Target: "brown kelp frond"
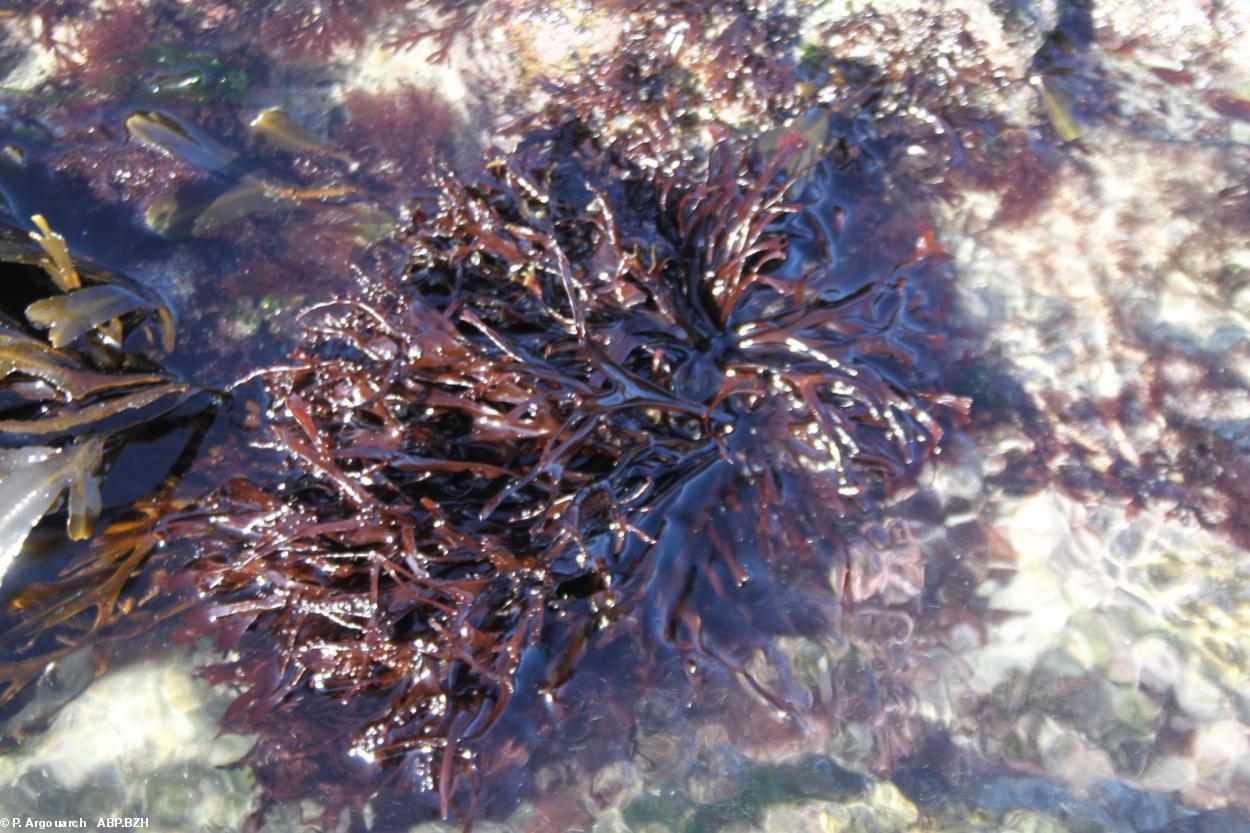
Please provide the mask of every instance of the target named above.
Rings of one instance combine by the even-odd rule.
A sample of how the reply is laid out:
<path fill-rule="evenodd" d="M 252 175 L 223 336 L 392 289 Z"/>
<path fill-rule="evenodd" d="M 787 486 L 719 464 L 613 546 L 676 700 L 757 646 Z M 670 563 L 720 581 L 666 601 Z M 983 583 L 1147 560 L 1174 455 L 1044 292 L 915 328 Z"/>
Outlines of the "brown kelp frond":
<path fill-rule="evenodd" d="M 314 135 L 291 119 L 287 113 L 275 106 L 259 111 L 248 123 L 249 134 L 259 143 L 267 147 L 289 153 L 322 155 L 337 159 L 347 165 L 354 171 L 359 163 L 346 153 L 336 148 Z"/>
<path fill-rule="evenodd" d="M 81 281 L 70 257 L 64 238 L 51 229 L 43 215 L 37 214 L 30 218 L 39 230 L 30 233 L 31 239 L 38 243 L 45 253 L 40 263 L 63 293 L 81 288 Z"/>
<path fill-rule="evenodd" d="M 122 414 L 136 420 L 144 421 L 151 418 L 151 414 L 139 415 L 126 412 L 139 411 L 167 399 L 165 411 L 169 409 L 191 389 L 182 383 L 163 383 L 154 385 L 147 385 L 138 390 L 103 399 L 81 408 L 75 407 L 62 408 L 52 412 L 45 412 L 34 418 L 0 420 L 0 437 L 4 434 L 27 437 L 43 437 L 67 435 L 84 428 L 90 428 L 107 419 Z"/>
<path fill-rule="evenodd" d="M 30 235 L 40 249 L 25 241 L 16 229 L 0 228 L 0 253 L 11 302 L 16 302 L 32 325 L 47 331 L 47 342 L 14 320 L 0 327 L 0 449 L 0 502 L 5 508 L 0 520 L 0 576 L 4 575 L 39 521 L 65 497 L 68 537 L 74 541 L 87 539 L 101 510 L 100 481 L 106 469 L 106 447 L 118 451 L 128 433 L 149 424 L 184 401 L 193 389 L 164 373 L 147 357 L 122 347 L 127 335 L 141 327 L 146 313 L 155 312 L 163 348 L 173 347 L 172 317 L 163 305 L 95 268 L 77 269 L 63 240 L 40 215 L 33 220 L 39 231 Z M 41 281 L 37 265 L 52 279 Z"/>
<path fill-rule="evenodd" d="M 6 662 L 0 665 L 0 706 L 19 694 L 48 664 L 80 648 L 128 640 L 146 632 L 160 622 L 185 610 L 190 601 L 176 595 L 179 588 L 169 578 L 181 558 L 185 561 L 186 550 L 164 545 L 179 543 L 176 532 L 176 505 L 162 497 L 142 500 L 129 516 L 113 522 L 70 556 L 57 577 L 49 581 L 26 585 L 7 603 L 11 611 L 19 616 L 5 631 Z M 101 439 L 91 438 L 88 443 L 100 445 Z M 75 499 L 71 491 L 71 514 Z M 98 478 L 89 485 L 98 488 Z M 160 549 L 161 558 L 152 557 Z"/>
<path fill-rule="evenodd" d="M 224 175 L 234 173 L 238 152 L 226 146 L 194 124 L 165 112 L 154 110 L 136 110 L 129 114 L 124 123 L 127 136 L 131 140 L 168 156 L 183 159 L 203 169 Z"/>
<path fill-rule="evenodd" d="M 839 556 L 840 523 L 898 492 L 938 441 L 941 431 L 913 362 L 904 312 L 909 303 L 906 275 L 894 274 L 839 295 L 829 263 L 809 263 L 796 280 L 778 270 L 790 254 L 784 222 L 805 146 L 797 136 L 783 137 L 770 158 L 723 143 L 700 173 L 650 171 L 589 138 L 584 124 L 574 122 L 523 136 L 517 151 L 490 159 L 487 180 L 470 184 L 439 170 L 406 238 L 412 263 L 403 283 L 369 283 L 360 298 L 320 304 L 304 314 L 305 336 L 290 360 L 262 375 L 270 399 L 268 442 L 290 466 L 270 482 L 236 481 L 200 506 L 209 543 L 188 573 L 204 603 L 188 633 L 210 633 L 231 656 L 212 676 L 243 687 L 227 722 L 263 734 L 332 726 L 338 741 L 318 740 L 365 781 L 354 788 L 276 753 L 257 752 L 251 761 L 276 793 L 330 790 L 330 807 L 371 791 L 385 772 L 435 798 L 443 816 L 472 798 L 484 774 L 508 770 L 492 728 L 511 712 L 555 707 L 590 646 L 627 621 L 654 631 L 655 645 L 731 670 L 781 711 L 799 706 L 752 677 L 728 622 L 758 619 L 738 594 L 747 581 L 771 587 L 770 571 L 826 577 Z"/>
<path fill-rule="evenodd" d="M 0 330 L 0 380 L 19 373 L 46 383 L 50 388 L 46 390 L 47 398 L 56 397 L 66 401 L 83 400 L 93 395 L 113 390 L 155 384 L 165 381 L 163 376 L 151 374 L 99 373 L 77 364 L 73 356 L 15 331 Z M 45 390 L 36 388 L 28 388 L 27 397 L 33 399 L 44 398 Z"/>
<path fill-rule="evenodd" d="M 68 535 L 73 540 L 81 540 L 87 537 L 100 510 L 99 485 L 97 471 L 102 462 L 102 440 L 91 438 L 62 449 L 34 445 L 12 450 L 0 450 L 0 504 L 3 508 L 0 518 L 0 575 L 4 574 L 31 530 L 64 492 L 69 492 Z"/>
<path fill-rule="evenodd" d="M 26 317 L 31 324 L 48 331 L 48 341 L 55 348 L 63 348 L 89 331 L 99 328 L 131 312 L 149 308 L 150 303 L 123 287 L 112 285 L 101 285 L 76 290 L 65 295 L 49 297 L 32 303 L 26 310 Z M 165 343 L 171 345 L 172 327 L 165 327 Z M 164 311 L 164 320 L 168 322 L 168 312 Z"/>
<path fill-rule="evenodd" d="M 62 571 L 54 583 L 29 585 L 16 595 L 11 605 L 27 614 L 12 630 L 14 636 L 31 636 L 50 626 L 73 621 L 88 612 L 93 613 L 80 622 L 82 634 L 93 634 L 118 621 L 134 607 L 134 600 L 122 601 L 122 591 L 157 543 L 156 526 L 153 522 L 154 505 L 139 506 L 140 516 L 116 522 L 100 533 L 91 545 L 89 554 L 80 552 Z M 72 588 L 70 592 L 51 592 L 54 586 L 61 590 Z"/>
<path fill-rule="evenodd" d="M 32 275 L 14 279 L 26 285 L 12 296 L 37 298 L 22 310 L 30 324 L 50 331 L 48 339 L 53 347 L 60 348 L 89 333 L 96 338 L 111 339 L 113 349 L 120 347 L 119 338 L 125 329 L 133 329 L 144 317 L 152 317 L 159 333 L 160 348 L 166 352 L 173 350 L 174 327 L 171 313 L 161 300 L 143 288 L 121 277 L 89 265 L 81 269 L 73 263 L 63 237 L 52 230 L 43 216 L 36 214 L 31 219 L 38 230 L 28 235 L 39 247 L 32 247 L 18 230 L 0 224 L 0 262 L 10 269 L 26 265 L 39 266 L 52 281 L 53 287 L 42 286 Z M 16 328 L 9 327 L 10 342 Z"/>
<path fill-rule="evenodd" d="M 230 238 L 247 256 L 242 259 L 251 275 L 275 276 L 270 292 L 275 299 L 289 293 L 289 281 L 275 277 L 348 261 L 364 247 L 391 233 L 395 216 L 363 193 L 392 190 L 396 198 L 407 197 L 412 185 L 402 186 L 399 167 L 414 163 L 409 182 L 417 182 L 433 145 L 415 137 L 418 128 L 427 128 L 431 137 L 448 127 L 446 107 L 439 111 L 437 96 L 400 96 L 401 104 L 388 95 L 366 100 L 361 117 L 382 119 L 391 142 L 370 141 L 360 164 L 297 127 L 282 111 L 264 110 L 249 126 L 265 159 L 243 155 L 197 124 L 160 110 L 131 110 L 125 122 L 129 152 L 144 159 L 141 166 L 132 159 L 112 161 L 102 169 L 121 163 L 134 190 L 116 194 L 112 177 L 101 178 L 97 159 L 92 181 L 105 190 L 115 190 L 112 198 L 143 204 L 146 226 L 163 237 Z M 381 129 L 375 124 L 358 125 L 355 112 L 344 128 L 348 136 L 356 129 Z M 213 296 L 228 307 L 227 315 L 239 315 L 238 301 L 226 301 L 227 291 Z M 272 222 L 272 218 L 298 215 L 301 222 Z M 344 168 L 356 172 L 350 183 L 343 181 Z M 349 94 L 347 103 L 354 108 L 360 99 Z M 285 151 L 281 157 L 271 152 L 276 147 Z M 419 100 L 428 106 L 413 110 Z M 333 280 L 333 269 L 323 280 Z M 143 175 L 130 176 L 139 167 Z"/>

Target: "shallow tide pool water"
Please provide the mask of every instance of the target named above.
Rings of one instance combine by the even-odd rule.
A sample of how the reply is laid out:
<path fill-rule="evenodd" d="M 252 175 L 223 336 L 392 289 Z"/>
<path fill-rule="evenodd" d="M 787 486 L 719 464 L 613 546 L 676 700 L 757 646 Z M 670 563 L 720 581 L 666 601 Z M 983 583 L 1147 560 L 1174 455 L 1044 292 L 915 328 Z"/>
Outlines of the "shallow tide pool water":
<path fill-rule="evenodd" d="M 929 452 L 858 495 L 783 510 L 802 534 L 763 554 L 769 495 L 810 495 L 778 472 L 775 487 L 699 474 L 612 534 L 658 539 L 645 592 L 650 608 L 619 612 L 588 590 L 603 636 L 544 630 L 572 646 L 516 656 L 513 711 L 466 739 L 465 768 L 486 785 L 473 810 L 477 831 L 861 831 L 1114 831 L 1118 833 L 1250 831 L 1250 74 L 1250 7 L 1194 0 L 1145 5 L 1118 0 L 774 1 L 753 3 L 403 2 L 194 0 L 0 4 L 0 222 L 24 231 L 42 214 L 76 260 L 116 273 L 169 308 L 178 342 L 158 357 L 161 371 L 199 391 L 151 425 L 108 434 L 97 537 L 66 541 L 67 505 L 57 502 L 0 578 L 0 681 L 22 680 L 0 707 L 0 816 L 25 819 L 144 818 L 158 831 L 462 830 L 469 800 L 455 790 L 443 821 L 436 782 L 452 770 L 440 753 L 387 770 L 365 748 L 325 745 L 347 720 L 312 681 L 267 711 L 239 696 L 262 681 L 277 693 L 297 647 L 274 647 L 276 677 L 250 641 L 265 625 L 212 629 L 227 604 L 255 599 L 236 585 L 211 616 L 179 620 L 180 598 L 147 629 L 126 629 L 160 606 L 147 586 L 206 594 L 210 584 L 162 584 L 190 522 L 122 573 L 118 593 L 138 614 L 85 609 L 38 632 L 22 629 L 57 603 L 57 577 L 109 550 L 120 524 L 182 511 L 232 478 L 288 477 L 291 460 L 251 447 L 324 390 L 284 381 L 284 364 L 328 355 L 300 342 L 312 306 L 361 293 L 368 280 L 403 274 L 437 306 L 445 287 L 421 274 L 420 256 L 442 263 L 413 206 L 502 169 L 484 163 L 492 147 L 538 171 L 598 184 L 621 174 L 585 149 L 610 140 L 660 161 L 637 177 L 673 175 L 665 160 L 707 165 L 721 139 L 755 149 L 763 160 L 802 139 L 782 194 L 797 208 L 768 226 L 784 230 L 789 259 L 760 271 L 817 307 L 861 279 L 887 286 L 833 326 L 862 340 L 864 387 L 880 367 L 882 399 L 934 414 L 883 432 L 891 443 L 940 423 Z M 645 320 L 637 332 L 696 348 L 671 373 L 663 350 L 615 377 L 635 380 L 666 454 L 704 438 L 665 413 L 680 396 L 711 402 L 729 354 Z M 636 211 L 637 191 L 601 190 L 583 209 L 670 242 L 675 263 L 699 226 L 664 235 L 667 207 Z M 795 399 L 716 441 L 751 474 L 763 470 L 743 435 L 803 410 Z M 2 364 L 0 416 L 30 416 L 23 373 Z M 769 401 L 790 369 L 762 351 L 735 366 L 772 384 L 750 393 Z M 513 241 L 544 222 L 547 210 L 495 198 Z M 6 261 L 1 329 L 21 326 L 24 273 Z M 239 547 L 215 558 L 261 559 L 227 500 L 215 520 Z M 577 130 L 525 125 L 552 106 L 577 112 Z M 309 513 L 320 508 L 299 480 L 272 493 Z M 585 558 L 625 561 L 629 550 L 576 539 Z M 698 577 L 691 552 L 710 526 L 714 566 Z M 486 324 L 457 319 L 459 337 L 502 343 Z M 725 505 L 696 518 L 697 491 L 724 488 Z M 463 451 L 494 466 L 488 431 Z M 585 610 L 553 604 L 549 622 L 573 621 Z M 563 368 L 560 350 L 542 357 L 540 380 Z M 411 353 L 437 341 L 434 328 L 401 344 Z M 551 301 L 570 333 L 590 325 Z M 650 107 L 678 126 L 648 133 Z M 625 292 L 611 302 L 629 311 L 651 303 Z M 356 688 L 362 713 L 387 695 Z M 630 253 L 655 271 L 665 249 Z M 455 660 L 472 674 L 481 656 L 468 647 Z M 812 460 L 788 434 L 773 447 Z M 30 437 L 0 430 L 6 454 Z M 596 456 L 573 475 L 606 477 Z M 611 258 L 598 250 L 578 255 L 597 269 Z M 502 337 L 531 338 L 531 318 Z M 260 671 L 205 673 L 223 662 Z M 750 182 L 747 168 L 718 185 Z M 533 288 L 519 266 L 508 280 Z"/>

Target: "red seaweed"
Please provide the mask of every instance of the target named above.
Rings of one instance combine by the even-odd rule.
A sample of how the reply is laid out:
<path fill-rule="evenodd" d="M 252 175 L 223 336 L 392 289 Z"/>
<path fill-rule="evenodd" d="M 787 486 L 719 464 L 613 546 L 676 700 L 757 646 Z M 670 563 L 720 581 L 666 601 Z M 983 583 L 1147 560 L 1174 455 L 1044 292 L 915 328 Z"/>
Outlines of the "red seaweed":
<path fill-rule="evenodd" d="M 933 280 L 945 258 L 919 203 L 932 194 L 957 199 L 968 186 L 1002 198 L 995 223 L 1020 223 L 1045 205 L 1062 164 L 1083 152 L 1078 133 L 1117 116 L 1085 4 L 1074 4 L 1031 62 L 1004 69 L 957 12 L 848 15 L 805 46 L 798 62 L 795 23 L 756 4 L 607 1 L 596 6 L 629 19 L 577 77 L 546 82 L 550 107 L 520 122 L 515 152 L 494 154 L 476 180 L 438 167 L 402 241 L 410 267 L 316 306 L 294 354 L 260 373 L 267 411 L 242 396 L 234 405 L 275 454 L 207 499 L 145 501 L 68 562 L 56 583 L 26 587 L 14 602 L 18 662 L 0 669 L 10 697 L 50 661 L 83 645 L 123 642 L 174 618 L 184 639 L 209 634 L 224 652 L 209 678 L 242 691 L 225 719 L 229 727 L 261 734 L 248 762 L 272 802 L 319 796 L 330 821 L 369 800 L 377 829 L 407 828 L 424 814 L 503 815 L 522 798 L 535 799 L 529 830 L 588 821 L 614 801 L 611 790 L 589 790 L 589 801 L 567 791 L 578 773 L 625 756 L 656 781 L 676 773 L 693 732 L 678 705 L 665 714 L 656 701 L 694 702 L 732 728 L 739 750 L 768 748 L 781 732 L 771 713 L 866 727 L 876 738 L 871 767 L 885 771 L 922 733 L 916 694 L 923 652 L 948 640 L 955 626 L 984 635 L 995 619 L 980 608 L 973 589 L 1013 556 L 984 529 L 985 518 L 952 524 L 974 507 L 905 496 L 949 416 L 939 364 L 946 310 Z M 1249 479 L 1235 436 L 1176 405 L 1193 395 L 1222 396 L 1236 388 L 1214 356 L 1188 366 L 1206 382 L 1171 379 L 1162 358 L 1145 359 L 1143 386 L 1107 402 L 1028 396 L 1008 375 L 969 380 L 959 387 L 981 399 L 975 419 L 1017 421 L 1035 449 L 1016 452 L 992 484 L 1012 491 L 1056 485 L 1083 499 L 1165 503 L 1244 544 L 1250 532 L 1235 507 Z M 381 214 L 354 205 L 304 208 L 276 234 L 247 217 L 229 230 L 242 257 L 234 275 L 213 282 L 210 305 L 262 291 L 323 292 Z M 153 43 L 215 25 L 287 62 L 328 58 L 341 45 L 360 46 L 381 20 L 376 10 L 402 4 L 222 2 L 204 19 L 155 2 Z M 373 193 L 408 194 L 429 156 L 448 149 L 453 116 L 433 93 L 347 94 L 348 119 L 330 128 L 360 162 Z M 120 148 L 93 124 L 56 164 L 103 200 L 141 209 L 163 194 L 163 185 L 195 185 L 208 175 L 135 144 Z M 61 48 L 63 73 L 74 81 L 125 74 L 120 33 L 137 22 L 101 19 L 88 3 L 46 2 L 38 5 L 48 45 Z M 453 41 L 520 17 L 541 3 L 434 2 L 449 17 L 396 42 L 434 38 L 444 59 Z M 836 663 L 820 688 L 791 681 L 777 637 L 832 635 L 860 657 Z M 1162 421 L 1170 427 L 1160 447 L 1108 452 L 1081 437 L 1084 427 Z M 1004 93 L 1037 74 L 1031 122 L 1003 116 Z M 314 186 L 342 168 L 321 158 L 298 159 L 290 174 Z M 1219 194 L 1231 230 L 1245 226 L 1245 188 Z M 1229 118 L 1246 117 L 1244 102 L 1223 90 L 1207 90 L 1206 103 Z M 285 321 L 224 349 L 257 350 Z M 1155 355 L 1174 349 L 1122 327 Z M 51 43 L 51 23 L 70 21 L 63 44 Z M 1152 71 L 1167 82 L 1192 82 L 1189 72 Z M 522 57 L 557 75 L 570 64 Z M 908 521 L 942 533 L 912 540 Z M 68 126 L 97 101 L 57 117 Z M 13 390 L 27 396 L 39 379 L 20 379 Z M 1209 209 L 1210 194 L 1196 195 L 1193 213 Z"/>
<path fill-rule="evenodd" d="M 369 799 L 391 808 L 395 827 L 422 815 L 504 815 L 521 797 L 555 795 L 535 774 L 564 752 L 606 760 L 625 743 L 634 696 L 675 673 L 693 691 L 714 692 L 713 678 L 734 680 L 770 709 L 801 724 L 811 699 L 792 685 L 775 637 L 826 632 L 886 579 L 861 577 L 849 543 L 866 519 L 907 492 L 963 401 L 941 395 L 942 251 L 909 191 L 887 177 L 854 98 L 842 109 L 809 109 L 814 92 L 798 94 L 789 23 L 740 10 L 669 3 L 579 84 L 551 84 L 552 104 L 514 127 L 515 150 L 491 154 L 477 182 L 436 166 L 401 238 L 409 266 L 403 275 L 367 280 L 358 294 L 307 308 L 304 334 L 287 360 L 253 375 L 263 383 L 262 437 L 282 464 L 257 467 L 190 506 L 170 503 L 145 526 L 115 528 L 58 583 L 19 596 L 30 635 L 55 625 L 77 630 L 67 645 L 118 638 L 178 612 L 182 639 L 210 636 L 226 658 L 207 675 L 240 690 L 223 725 L 262 736 L 247 759 L 263 788 L 262 806 L 317 794 L 329 823 Z M 411 145 L 362 160 L 374 177 L 413 163 L 446 127 L 412 120 L 441 108 L 417 92 L 392 135 Z M 863 671 L 864 701 L 841 704 L 839 713 L 861 715 L 907 697 Z M 895 619 L 869 611 L 858 624 L 866 639 L 893 640 Z M 352 116 L 372 125 L 391 117 L 357 98 Z"/>
<path fill-rule="evenodd" d="M 363 175 L 371 177 L 381 187 L 390 189 L 398 186 L 409 189 L 427 173 L 430 160 L 454 132 L 457 122 L 455 113 L 436 91 L 404 84 L 394 91 L 376 94 L 353 91 L 344 96 L 348 117 L 335 131 L 335 139 L 341 146 L 351 148 L 359 156 Z"/>
<path fill-rule="evenodd" d="M 735 614 L 708 603 L 744 601 L 787 576 L 823 576 L 847 569 L 840 546 L 846 521 L 903 489 L 942 435 L 932 410 L 943 398 L 912 389 L 929 337 L 917 330 L 909 270 L 934 255 L 927 241 L 881 279 L 850 288 L 819 262 L 786 271 L 788 194 L 801 172 L 791 169 L 803 141 L 791 133 L 769 159 L 722 143 L 703 174 L 648 172 L 593 139 L 576 121 L 528 134 L 516 152 L 489 161 L 490 180 L 469 185 L 440 170 L 406 240 L 413 262 L 403 283 L 372 282 L 361 297 L 321 304 L 306 311 L 307 333 L 289 361 L 265 374 L 270 444 L 285 455 L 289 472 L 273 482 L 236 481 L 201 508 L 207 548 L 183 575 L 206 601 L 192 634 L 215 633 L 219 649 L 238 655 L 211 675 L 244 688 L 225 718 L 228 725 L 267 736 L 252 757 L 271 798 L 326 793 L 332 814 L 388 779 L 436 798 L 440 814 L 471 814 L 483 777 L 514 769 L 512 748 L 490 730 L 513 710 L 560 711 L 561 689 L 594 646 L 639 628 L 695 663 L 726 667 L 782 712 L 800 707 L 750 673 L 732 648 Z M 332 772 L 299 763 L 323 752 L 338 761 Z M 298 754 L 276 741 L 299 732 Z"/>
<path fill-rule="evenodd" d="M 261 45 L 268 50 L 280 53 L 286 61 L 310 61 L 325 60 L 337 45 L 357 46 L 363 42 L 365 35 L 363 16 L 368 12 L 349 0 L 328 0 L 314 5 L 296 0 L 286 0 L 273 8 L 260 26 L 259 35 Z"/>
<path fill-rule="evenodd" d="M 259 42 L 266 50 L 280 54 L 285 61 L 300 62 L 324 61 L 339 46 L 357 47 L 363 43 L 367 35 L 367 29 L 381 12 L 404 5 L 398 0 L 316 0 L 283 0 L 275 4 L 266 4 L 264 19 L 259 28 Z"/>

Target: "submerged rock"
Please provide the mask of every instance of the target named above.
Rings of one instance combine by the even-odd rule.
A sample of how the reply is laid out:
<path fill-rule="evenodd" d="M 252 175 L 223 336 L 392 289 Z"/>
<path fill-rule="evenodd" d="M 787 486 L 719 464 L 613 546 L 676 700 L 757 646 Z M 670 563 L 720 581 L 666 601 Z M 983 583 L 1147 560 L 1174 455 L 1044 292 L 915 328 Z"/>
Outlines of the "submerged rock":
<path fill-rule="evenodd" d="M 218 733 L 217 721 L 226 704 L 225 697 L 195 675 L 195 667 L 203 660 L 185 652 L 162 661 L 142 663 L 115 670 L 92 682 L 69 702 L 58 706 L 49 726 L 13 753 L 0 755 L 0 772 L 6 785 L 0 788 L 0 798 L 11 811 L 36 818 L 120 816 L 148 816 L 154 823 L 201 831 L 239 827 L 249 814 L 257 786 L 246 769 L 232 766 L 247 753 L 254 739 L 241 735 Z M 20 715 L 8 721 L 7 731 L 24 724 Z"/>

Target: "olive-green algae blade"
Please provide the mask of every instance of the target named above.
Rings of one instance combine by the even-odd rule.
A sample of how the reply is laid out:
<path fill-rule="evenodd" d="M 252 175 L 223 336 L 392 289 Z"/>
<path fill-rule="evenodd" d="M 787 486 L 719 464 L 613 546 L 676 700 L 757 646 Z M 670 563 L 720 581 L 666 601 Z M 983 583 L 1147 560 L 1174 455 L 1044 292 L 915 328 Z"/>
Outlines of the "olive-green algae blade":
<path fill-rule="evenodd" d="M 259 112 L 249 123 L 249 130 L 260 140 L 274 148 L 294 153 L 316 153 L 336 158 L 354 169 L 359 165 L 351 156 L 319 139 L 293 121 L 282 109 L 270 108 Z"/>
<path fill-rule="evenodd" d="M 143 144 L 201 167 L 222 174 L 230 174 L 239 154 L 216 141 L 196 128 L 160 111 L 135 111 L 130 114 L 124 123 L 127 135 Z"/>
<path fill-rule="evenodd" d="M 160 315 L 164 345 L 167 351 L 173 348 L 173 328 L 167 311 L 123 287 L 111 284 L 103 284 L 76 290 L 67 294 L 42 299 L 34 302 L 26 308 L 26 317 L 33 325 L 48 330 L 48 341 L 56 348 L 64 347 L 86 333 L 133 311 L 155 308 Z"/>
<path fill-rule="evenodd" d="M 0 451 L 0 580 L 20 551 L 29 534 L 65 491 L 69 491 L 67 529 L 71 540 L 84 540 L 89 536 L 101 507 L 98 472 L 103 458 L 104 439 L 92 436 L 61 449 L 42 446 L 34 446 Z"/>

